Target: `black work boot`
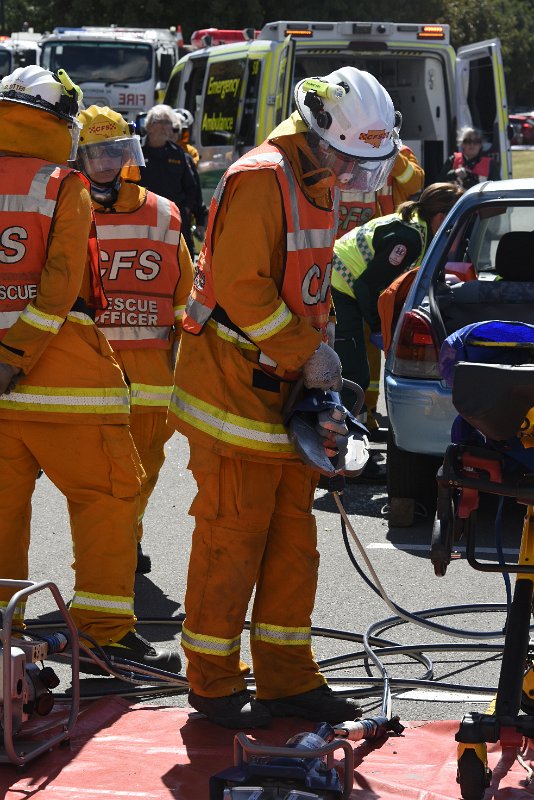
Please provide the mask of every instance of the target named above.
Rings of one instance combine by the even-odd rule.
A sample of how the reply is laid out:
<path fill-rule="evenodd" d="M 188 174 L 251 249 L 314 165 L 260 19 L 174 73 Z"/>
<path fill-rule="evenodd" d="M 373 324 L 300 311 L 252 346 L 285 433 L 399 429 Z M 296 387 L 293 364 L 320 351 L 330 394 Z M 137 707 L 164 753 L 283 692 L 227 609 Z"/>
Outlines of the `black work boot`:
<path fill-rule="evenodd" d="M 102 649 L 114 664 L 119 667 L 124 660 L 135 662 L 146 668 L 152 667 L 178 674 L 182 667 L 180 655 L 175 651 L 155 647 L 135 631 L 130 631 L 117 642 L 102 646 Z M 93 662 L 80 662 L 80 670 L 88 674 L 103 675 L 110 674 Z M 95 655 L 99 656 L 99 651 L 95 649 Z M 124 669 L 130 669 L 125 665 Z"/>
<path fill-rule="evenodd" d="M 324 684 L 316 689 L 300 694 L 269 700 L 262 700 L 258 701 L 269 710 L 273 717 L 283 717 L 294 716 L 317 721 L 323 721 L 334 724 L 359 718 L 362 714 L 362 707 L 352 698 L 346 698 L 334 693 L 328 685 Z"/>
<path fill-rule="evenodd" d="M 151 557 L 143 552 L 141 543 L 139 542 L 137 545 L 137 565 L 135 570 L 137 574 L 145 574 L 150 573 L 151 569 Z"/>
<path fill-rule="evenodd" d="M 196 710 L 206 716 L 211 722 L 227 728 L 236 729 L 264 727 L 268 726 L 271 720 L 271 715 L 268 709 L 254 699 L 247 689 L 231 695 L 219 697 L 205 697 L 190 691 L 188 697 L 189 704 Z"/>

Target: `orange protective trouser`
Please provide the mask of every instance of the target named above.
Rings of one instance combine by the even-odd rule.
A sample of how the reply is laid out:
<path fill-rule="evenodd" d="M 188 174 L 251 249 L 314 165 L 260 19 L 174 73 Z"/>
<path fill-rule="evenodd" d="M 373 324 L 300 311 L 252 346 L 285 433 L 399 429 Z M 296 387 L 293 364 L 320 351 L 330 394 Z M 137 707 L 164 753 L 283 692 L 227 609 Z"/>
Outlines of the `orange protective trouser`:
<path fill-rule="evenodd" d="M 371 330 L 366 323 L 364 327 L 365 343 L 369 367 L 370 379 L 369 385 L 365 392 L 365 405 L 367 409 L 367 421 L 366 423 L 369 428 L 377 428 L 378 424 L 374 416 L 373 412 L 377 407 L 379 395 L 379 387 L 381 371 L 381 360 L 382 354 L 380 349 L 370 342 L 370 336 Z"/>
<path fill-rule="evenodd" d="M 271 699 L 306 692 L 325 683 L 313 655 L 311 645 L 311 618 L 316 592 L 319 559 L 315 520 L 311 511 L 318 474 L 300 462 L 288 464 L 262 463 L 220 456 L 190 441 L 190 468 L 197 482 L 198 493 L 189 511 L 196 519 L 189 566 L 185 604 L 186 617 L 182 633 L 182 645 L 188 658 L 187 677 L 194 692 L 209 697 L 225 696 L 244 689 L 249 668 L 240 658 L 240 640 L 251 595 L 256 586 L 251 622 L 251 650 L 258 698 Z"/>
<path fill-rule="evenodd" d="M 164 445 L 171 437 L 174 431 L 166 422 L 166 411 L 135 413 L 130 414 L 130 430 L 144 470 L 146 478 L 142 483 L 139 507 L 139 518 L 137 530 L 137 542 L 141 542 L 143 535 L 143 518 L 148 502 L 157 482 L 160 471 L 165 459 Z"/>
<path fill-rule="evenodd" d="M 0 577 L 23 580 L 28 579 L 28 554 L 30 535 L 31 499 L 40 467 L 67 499 L 74 550 L 75 587 L 70 612 L 79 630 L 94 637 L 100 645 L 121 639 L 134 626 L 133 593 L 136 562 L 136 542 L 141 466 L 127 425 L 87 425 L 0 420 Z M 14 591 L 0 588 L 0 608 L 5 607 Z M 21 607 L 13 618 L 22 621 L 24 611 Z"/>

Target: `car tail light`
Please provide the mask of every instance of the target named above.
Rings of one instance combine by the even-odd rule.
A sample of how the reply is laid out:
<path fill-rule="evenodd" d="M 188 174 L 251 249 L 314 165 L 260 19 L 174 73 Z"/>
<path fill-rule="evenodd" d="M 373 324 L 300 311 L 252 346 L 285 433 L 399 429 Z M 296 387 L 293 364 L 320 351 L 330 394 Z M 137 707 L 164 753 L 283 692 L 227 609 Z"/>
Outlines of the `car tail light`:
<path fill-rule="evenodd" d="M 410 377 L 433 379 L 440 378 L 438 361 L 439 353 L 439 348 L 428 320 L 425 316 L 416 310 L 412 310 L 405 313 L 401 321 L 401 328 L 396 344 L 392 368 L 393 374 Z"/>

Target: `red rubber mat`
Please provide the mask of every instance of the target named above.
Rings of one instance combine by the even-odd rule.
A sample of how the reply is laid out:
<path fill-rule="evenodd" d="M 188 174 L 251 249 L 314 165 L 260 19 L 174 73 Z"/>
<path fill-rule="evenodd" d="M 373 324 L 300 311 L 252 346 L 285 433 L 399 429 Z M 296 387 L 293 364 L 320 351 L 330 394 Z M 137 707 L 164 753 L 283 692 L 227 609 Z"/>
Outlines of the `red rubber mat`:
<path fill-rule="evenodd" d="M 208 782 L 210 775 L 233 764 L 233 732 L 215 726 L 203 719 L 189 719 L 187 710 L 183 709 L 137 705 L 133 706 L 118 698 L 112 697 L 86 706 L 81 714 L 69 746 L 59 748 L 30 762 L 23 772 L 8 764 L 0 764 L 0 797 L 9 800 L 208 800 Z M 413 800 L 456 800 L 460 795 L 456 780 L 456 747 L 454 736 L 459 722 L 408 722 L 404 734 L 374 743 L 362 742 L 354 744 L 355 762 L 353 800 L 392 800 L 402 798 Z M 526 773 L 509 752 L 490 744 L 489 764 L 494 771 L 492 783 L 483 800 L 520 800 L 534 797 L 534 781 L 530 787 L 524 787 Z M 300 731 L 314 729 L 312 723 L 292 719 L 275 721 L 270 729 L 255 732 L 256 739 L 271 745 L 283 745 L 289 736 Z M 533 748 L 524 755 L 528 764 L 534 757 Z"/>

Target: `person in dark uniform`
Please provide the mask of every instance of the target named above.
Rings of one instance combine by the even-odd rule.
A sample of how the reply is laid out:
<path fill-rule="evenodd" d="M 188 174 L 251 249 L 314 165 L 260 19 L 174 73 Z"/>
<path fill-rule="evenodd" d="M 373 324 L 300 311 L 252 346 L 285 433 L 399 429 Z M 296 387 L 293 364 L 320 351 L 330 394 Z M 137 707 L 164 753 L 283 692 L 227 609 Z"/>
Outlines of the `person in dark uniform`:
<path fill-rule="evenodd" d="M 182 148 L 172 142 L 175 115 L 171 107 L 161 104 L 154 107 L 148 112 L 145 125 L 147 135 L 142 148 L 146 166 L 141 168 L 141 185 L 154 193 L 173 201 L 179 209 L 182 219 L 182 231 L 191 255 L 195 252 L 191 234 L 191 209 L 195 206 L 197 190 L 194 178 L 186 162 L 186 157 Z"/>

